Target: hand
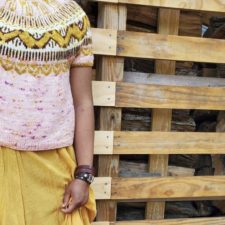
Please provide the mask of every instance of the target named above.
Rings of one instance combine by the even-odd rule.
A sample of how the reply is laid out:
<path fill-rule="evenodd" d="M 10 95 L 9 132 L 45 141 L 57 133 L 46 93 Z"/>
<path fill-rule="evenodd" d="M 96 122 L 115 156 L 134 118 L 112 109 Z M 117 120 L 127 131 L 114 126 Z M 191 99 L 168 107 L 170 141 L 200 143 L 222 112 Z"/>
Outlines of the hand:
<path fill-rule="evenodd" d="M 65 190 L 63 199 L 63 203 L 61 207 L 61 211 L 65 213 L 71 213 L 77 208 L 86 204 L 88 200 L 89 196 L 89 184 L 86 182 L 80 179 L 73 179 L 75 180 L 71 181 L 69 185 L 67 186 Z"/>

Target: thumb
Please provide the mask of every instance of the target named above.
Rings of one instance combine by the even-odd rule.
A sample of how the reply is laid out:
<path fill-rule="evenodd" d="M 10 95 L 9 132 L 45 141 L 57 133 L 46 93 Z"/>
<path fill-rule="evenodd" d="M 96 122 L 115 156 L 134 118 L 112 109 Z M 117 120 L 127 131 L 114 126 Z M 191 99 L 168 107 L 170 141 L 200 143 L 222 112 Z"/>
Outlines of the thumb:
<path fill-rule="evenodd" d="M 64 194 L 62 206 L 63 207 L 67 206 L 69 202 L 70 198 L 70 191 L 67 189 L 66 189 Z"/>

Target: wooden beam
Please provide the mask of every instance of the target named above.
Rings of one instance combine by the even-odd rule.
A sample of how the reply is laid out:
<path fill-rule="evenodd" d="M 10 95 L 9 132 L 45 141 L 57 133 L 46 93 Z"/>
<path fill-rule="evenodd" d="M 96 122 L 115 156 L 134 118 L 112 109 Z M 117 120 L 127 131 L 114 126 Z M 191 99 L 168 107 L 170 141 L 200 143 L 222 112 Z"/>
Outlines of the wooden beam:
<path fill-rule="evenodd" d="M 117 177 L 109 178 L 111 177 L 95 177 L 95 181 L 91 184 L 95 193 L 96 199 L 110 199 L 124 201 L 147 201 L 151 200 L 170 201 L 197 200 L 207 200 L 211 199 L 224 200 L 225 198 L 225 178 L 222 176 L 195 176 L 185 177 L 177 176 L 175 177 L 131 177 L 127 178 Z"/>
<path fill-rule="evenodd" d="M 126 30 L 126 14 L 127 14 L 125 5 L 118 5 L 108 3 L 99 3 L 98 26 L 99 27 L 107 29 L 111 29 L 105 33 L 100 35 L 96 37 L 94 33 L 94 40 L 100 40 L 103 42 L 98 42 L 98 44 L 94 44 L 94 48 L 97 48 L 97 53 L 104 55 L 99 60 L 97 64 L 98 73 L 98 80 L 109 81 L 119 81 L 123 80 L 124 64 L 124 59 L 120 57 L 115 57 L 107 56 L 106 57 L 107 53 L 111 53 L 107 55 L 116 55 L 117 35 L 117 30 Z M 99 113 L 99 130 L 121 130 L 121 109 L 113 107 L 101 107 Z M 119 155 L 100 155 L 98 159 L 98 176 L 104 176 L 117 177 L 119 170 Z M 97 203 L 97 209 L 98 213 L 95 220 L 101 220 L 116 221 L 117 202 L 112 200 L 110 201 L 104 201 L 104 200 Z M 109 93 L 106 99 L 101 99 L 111 104 L 107 106 L 113 106 L 115 99 L 112 95 L 110 98 L 110 92 L 115 90 L 115 86 L 111 85 L 108 83 L 104 92 L 99 92 L 97 95 L 98 99 L 105 98 L 105 92 Z M 95 95 L 98 91 L 95 89 Z M 105 41 L 108 43 L 105 46 Z M 105 47 L 102 50 L 102 45 Z"/>
<path fill-rule="evenodd" d="M 158 13 L 158 33 L 162 35 L 177 35 L 179 31 L 179 25 L 180 11 L 176 10 L 160 9 Z M 160 109 L 157 104 L 152 111 L 152 122 L 151 131 L 170 131 L 171 127 L 172 115 L 172 111 L 170 107 L 164 110 Z M 163 176 L 167 176 L 168 172 L 168 162 L 169 158 L 168 155 L 149 155 L 149 160 L 148 162 L 149 172 L 154 173 L 159 173 Z M 165 202 L 148 202 L 146 206 L 145 214 L 147 219 L 163 219 L 165 210 Z M 155 63 L 155 73 L 162 73 L 170 75 L 175 74 L 176 65 L 176 61 L 156 60 Z"/>
<path fill-rule="evenodd" d="M 126 154 L 149 154 L 154 155 L 161 154 L 225 154 L 225 133 L 205 132 L 183 132 L 149 131 L 151 132 L 144 131 L 140 131 L 136 132 L 132 131 L 95 131 L 95 147 L 94 154 L 106 155 L 117 154 L 121 155 Z"/>
<path fill-rule="evenodd" d="M 162 85 L 129 83 L 125 82 L 114 82 L 96 81 L 92 81 L 93 85 L 93 90 L 94 106 L 106 106 L 125 107 L 148 108 L 158 108 L 165 109 L 163 108 L 171 109 L 169 108 L 180 109 L 198 109 L 221 110 L 225 110 L 225 86 L 221 87 L 208 87 L 196 86 L 196 87 L 185 85 L 187 86 Z"/>
<path fill-rule="evenodd" d="M 225 217 L 207 217 L 203 218 L 187 218 L 175 219 L 157 220 L 139 220 L 127 221 L 109 222 L 105 221 L 99 222 L 93 222 L 91 225 L 134 225 L 191 225 L 224 225 L 225 219 Z"/>
<path fill-rule="evenodd" d="M 170 76 L 163 74 L 157 74 L 138 72 L 125 72 L 124 75 L 124 82 L 133 83 L 153 84 L 170 86 L 170 85 L 175 86 L 179 86 L 206 87 L 225 87 L 225 78 L 209 77 L 186 76 L 184 75 L 170 75 Z"/>
<path fill-rule="evenodd" d="M 220 63 L 225 63 L 225 59 L 223 53 L 225 50 L 225 40 L 207 38 L 191 37 L 171 35 L 156 34 L 140 32 L 126 31 L 117 31 L 111 29 L 107 30 L 103 30 L 99 28 L 92 28 L 93 36 L 93 50 L 95 54 L 108 55 L 114 56 L 129 57 L 143 58 L 160 59 L 167 60 L 186 61 L 197 62 Z M 110 38 L 110 34 L 112 35 Z"/>
<path fill-rule="evenodd" d="M 220 12 L 225 12 L 225 1 L 223 0 L 216 1 L 212 0 L 163 0 L 90 0 L 88 1 L 99 2 L 103 2 L 120 3 L 129 4 L 140 5 L 157 7 L 168 8 L 180 9 L 193 10 L 203 11 Z"/>
<path fill-rule="evenodd" d="M 176 86 L 184 86 L 205 87 L 225 87 L 225 78 L 211 77 L 188 76 L 184 75 L 176 74 L 178 75 L 171 75 L 169 76 L 165 74 L 160 74 L 150 73 L 138 72 L 124 71 L 124 77 L 123 81 L 125 82 L 132 83 L 155 84 L 160 85 L 164 85 L 171 86 L 169 85 Z M 94 77 L 96 77 L 96 71 L 97 70 L 93 69 L 93 80 L 95 80 Z M 214 70 L 216 69 L 211 69 Z"/>
<path fill-rule="evenodd" d="M 188 109 L 198 109 L 221 110 L 225 110 L 225 87 L 191 87 L 157 85 L 139 84 L 120 82 L 116 83 L 116 107 L 126 107 L 149 108 Z"/>
<path fill-rule="evenodd" d="M 126 31 L 119 31 L 118 34 L 117 55 L 120 56 L 144 58 L 160 59 L 169 60 L 183 61 L 200 62 L 224 63 L 225 59 L 223 56 L 223 49 L 225 49 L 225 41 L 217 39 L 210 39 L 195 37 L 189 37 L 172 35 L 156 34 L 138 32 Z"/>

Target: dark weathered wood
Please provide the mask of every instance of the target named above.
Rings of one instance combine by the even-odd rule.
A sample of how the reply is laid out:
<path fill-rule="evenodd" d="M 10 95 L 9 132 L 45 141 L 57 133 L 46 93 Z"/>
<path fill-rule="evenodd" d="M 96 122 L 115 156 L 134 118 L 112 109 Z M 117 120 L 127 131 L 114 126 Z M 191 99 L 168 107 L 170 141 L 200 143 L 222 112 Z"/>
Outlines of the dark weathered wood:
<path fill-rule="evenodd" d="M 144 163 L 125 160 L 120 160 L 120 177 L 155 177 L 153 176 L 157 177 L 161 175 L 159 174 L 155 173 L 149 173 L 148 171 L 148 167 L 147 163 Z M 181 167 L 173 166 L 169 166 L 168 169 L 168 176 L 193 176 L 194 174 L 194 169 L 190 168 Z"/>
<path fill-rule="evenodd" d="M 147 109 L 129 108 L 124 108 L 123 110 L 122 125 L 122 130 L 133 131 L 149 131 L 149 123 L 151 127 L 151 119 L 152 121 L 151 114 L 151 109 Z M 190 113 L 185 112 L 190 110 L 173 110 L 172 126 L 171 129 L 173 131 L 187 131 L 185 132 L 195 131 L 196 126 L 195 122 L 191 116 Z"/>
<path fill-rule="evenodd" d="M 144 73 L 138 72 L 125 72 L 124 75 L 124 81 L 127 82 L 132 83 L 153 84 L 163 85 L 182 86 L 203 87 L 225 87 L 225 80 L 224 78 L 204 77 L 184 76 L 183 76 L 179 74 L 175 75 L 170 75 L 170 76 L 163 74 Z"/>

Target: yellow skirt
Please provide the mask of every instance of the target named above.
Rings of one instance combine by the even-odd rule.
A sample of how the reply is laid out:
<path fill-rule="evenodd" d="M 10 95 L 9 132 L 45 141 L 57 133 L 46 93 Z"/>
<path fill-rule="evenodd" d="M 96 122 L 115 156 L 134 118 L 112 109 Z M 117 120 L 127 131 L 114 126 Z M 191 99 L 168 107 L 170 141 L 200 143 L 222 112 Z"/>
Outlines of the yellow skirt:
<path fill-rule="evenodd" d="M 42 151 L 27 151 L 27 152 L 16 150 L 6 147 L 0 147 L 0 225 L 89 225 L 94 219 L 97 214 L 95 196 L 91 185 L 89 187 L 89 200 L 85 205 L 75 210 L 70 214 L 63 213 L 60 209 L 62 203 L 65 186 L 74 178 L 73 173 L 77 165 L 76 158 L 73 146 L 69 146 L 64 148 Z"/>

